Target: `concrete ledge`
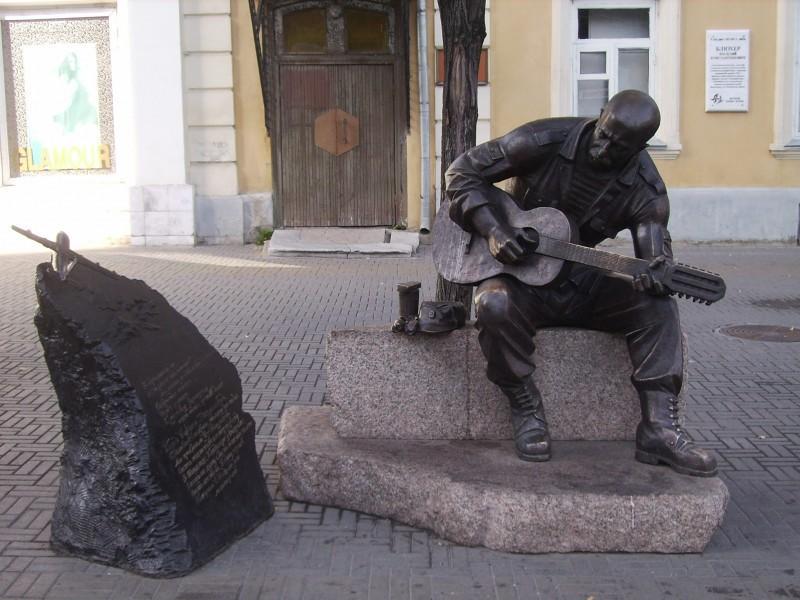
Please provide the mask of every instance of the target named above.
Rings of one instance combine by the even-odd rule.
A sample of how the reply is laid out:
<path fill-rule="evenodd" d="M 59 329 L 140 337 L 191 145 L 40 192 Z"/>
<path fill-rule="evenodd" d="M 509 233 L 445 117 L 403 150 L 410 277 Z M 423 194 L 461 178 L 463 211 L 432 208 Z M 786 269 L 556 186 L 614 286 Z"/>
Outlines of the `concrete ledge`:
<path fill-rule="evenodd" d="M 412 439 L 510 439 L 512 435 L 508 400 L 485 377 L 486 364 L 477 341 L 477 331 L 469 325 L 463 329 L 446 334 L 408 336 L 392 333 L 388 327 L 333 331 L 329 334 L 326 354 L 327 400 L 333 407 L 332 424 L 341 437 Z M 542 329 L 536 336 L 536 381 L 542 393 L 553 440 L 633 440 L 640 417 L 638 396 L 629 379 L 632 369 L 624 337 L 591 330 L 567 328 Z"/>
<path fill-rule="evenodd" d="M 643 465 L 633 460 L 634 448 L 631 442 L 555 442 L 552 461 L 533 464 L 516 459 L 511 442 L 364 440 L 338 438 L 330 423 L 330 407 L 288 407 L 282 418 L 277 455 L 283 494 L 289 499 L 346 508 L 386 517 L 429 530 L 455 543 L 482 546 L 503 551 L 535 553 L 583 551 L 592 552 L 655 552 L 668 553 L 701 552 L 722 520 L 728 499 L 728 490 L 720 479 L 682 476 L 665 467 Z"/>
<path fill-rule="evenodd" d="M 419 235 L 413 232 L 394 231 L 383 228 L 297 228 L 295 229 L 281 229 L 274 232 L 267 252 L 267 256 L 280 257 L 305 256 L 332 256 L 342 258 L 369 255 L 396 256 L 411 256 L 419 245 Z"/>
<path fill-rule="evenodd" d="M 798 229 L 798 205 L 800 201 L 800 188 L 670 188 L 670 231 L 674 241 L 795 241 Z"/>

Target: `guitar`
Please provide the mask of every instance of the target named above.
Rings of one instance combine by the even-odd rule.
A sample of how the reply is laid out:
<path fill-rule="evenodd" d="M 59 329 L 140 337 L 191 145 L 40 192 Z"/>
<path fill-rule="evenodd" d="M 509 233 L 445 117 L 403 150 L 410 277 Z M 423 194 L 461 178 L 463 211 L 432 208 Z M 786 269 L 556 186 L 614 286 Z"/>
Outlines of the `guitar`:
<path fill-rule="evenodd" d="M 520 229 L 533 228 L 539 233 L 539 244 L 535 251 L 517 264 L 509 265 L 496 260 L 490 253 L 487 240 L 479 235 L 473 235 L 463 230 L 449 218 L 448 203 L 440 207 L 434 225 L 434 242 L 433 255 L 435 266 L 444 279 L 458 284 L 476 284 L 486 279 L 502 274 L 510 275 L 531 286 L 544 286 L 559 279 L 568 267 L 567 262 L 579 263 L 631 278 L 650 271 L 648 260 L 629 257 L 576 244 L 577 231 L 563 212 L 551 207 L 541 207 L 526 211 L 521 210 L 510 195 L 493 186 L 493 206 L 501 211 L 510 225 Z M 689 298 L 696 302 L 710 304 L 724 297 L 726 285 L 719 275 L 679 263 L 664 263 L 655 269 L 662 283 L 671 295 Z"/>

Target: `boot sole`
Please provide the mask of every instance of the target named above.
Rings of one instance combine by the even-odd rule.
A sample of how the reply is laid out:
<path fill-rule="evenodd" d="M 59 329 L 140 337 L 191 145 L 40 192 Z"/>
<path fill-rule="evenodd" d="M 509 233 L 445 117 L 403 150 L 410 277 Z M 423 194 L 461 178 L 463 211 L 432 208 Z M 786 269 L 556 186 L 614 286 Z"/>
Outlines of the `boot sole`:
<path fill-rule="evenodd" d="M 673 462 L 663 457 L 640 450 L 636 450 L 635 455 L 636 460 L 642 463 L 653 465 L 663 464 L 667 465 L 677 472 L 681 474 L 700 477 L 712 477 L 716 476 L 718 472 L 716 468 L 712 471 L 702 471 L 677 465 Z"/>
<path fill-rule="evenodd" d="M 551 453 L 543 454 L 538 454 L 534 455 L 530 454 L 526 454 L 516 451 L 517 456 L 522 460 L 530 462 L 544 462 L 549 461 L 551 457 Z"/>

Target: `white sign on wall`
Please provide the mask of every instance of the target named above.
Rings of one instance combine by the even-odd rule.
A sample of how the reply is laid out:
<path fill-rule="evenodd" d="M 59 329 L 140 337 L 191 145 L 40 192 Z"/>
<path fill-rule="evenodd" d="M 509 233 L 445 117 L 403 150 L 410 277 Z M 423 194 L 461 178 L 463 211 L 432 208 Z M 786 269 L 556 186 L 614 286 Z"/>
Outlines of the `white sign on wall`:
<path fill-rule="evenodd" d="M 706 30 L 706 112 L 746 112 L 749 108 L 749 52 L 750 30 Z"/>

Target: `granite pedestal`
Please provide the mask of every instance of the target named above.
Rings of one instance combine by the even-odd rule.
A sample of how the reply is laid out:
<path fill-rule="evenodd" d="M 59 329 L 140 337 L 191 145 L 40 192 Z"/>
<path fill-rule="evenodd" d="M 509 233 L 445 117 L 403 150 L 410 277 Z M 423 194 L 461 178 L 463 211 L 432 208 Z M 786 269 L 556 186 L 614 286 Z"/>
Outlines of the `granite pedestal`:
<path fill-rule="evenodd" d="M 465 328 L 447 334 L 406 336 L 393 333 L 387 327 L 332 331 L 329 336 L 326 357 L 327 383 L 327 402 L 333 406 L 332 421 L 337 434 L 344 437 L 411 439 L 512 439 L 508 399 L 485 376 L 486 363 L 478 343 L 477 332 L 469 323 Z M 640 417 L 638 396 L 630 380 L 632 369 L 624 336 L 577 328 L 555 327 L 540 330 L 536 335 L 535 380 L 543 395 L 551 436 L 557 440 L 633 440 Z"/>
<path fill-rule="evenodd" d="M 485 378 L 485 365 L 474 330 L 469 328 L 443 335 L 408 337 L 376 329 L 331 332 L 326 358 L 329 407 L 291 407 L 283 414 L 277 455 L 283 494 L 290 499 L 342 507 L 390 518 L 428 529 L 453 542 L 515 552 L 701 552 L 723 519 L 729 495 L 721 479 L 683 476 L 664 466 L 650 466 L 635 462 L 633 436 L 640 417 L 638 400 L 629 379 L 631 367 L 623 337 L 593 331 L 557 328 L 537 333 L 537 382 L 542 391 L 553 438 L 553 459 L 543 463 L 521 462 L 514 453 L 507 402 Z"/>
<path fill-rule="evenodd" d="M 278 446 L 278 461 L 281 471 L 281 490 L 287 498 L 371 513 L 430 530 L 452 542 L 504 551 L 534 553 L 586 551 L 597 552 L 649 552 L 672 553 L 701 552 L 722 520 L 729 493 L 719 478 L 694 478 L 677 474 L 669 468 L 644 465 L 633 460 L 634 442 L 620 441 L 553 442 L 553 459 L 542 464 L 518 460 L 511 441 L 485 440 L 426 440 L 348 439 L 337 436 L 330 422 L 331 407 L 295 407 L 284 412 Z"/>

